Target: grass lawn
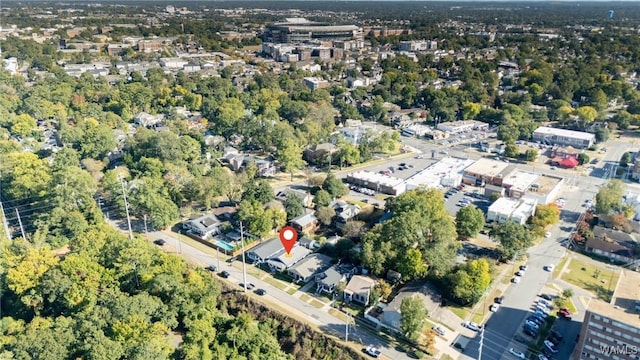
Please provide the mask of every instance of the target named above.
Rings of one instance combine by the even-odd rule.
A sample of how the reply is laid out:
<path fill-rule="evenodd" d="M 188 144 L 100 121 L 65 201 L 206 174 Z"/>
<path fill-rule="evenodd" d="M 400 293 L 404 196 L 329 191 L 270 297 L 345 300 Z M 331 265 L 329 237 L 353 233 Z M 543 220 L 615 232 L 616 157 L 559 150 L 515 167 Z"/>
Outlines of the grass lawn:
<path fill-rule="evenodd" d="M 309 296 L 305 294 L 302 294 L 300 297 L 300 299 L 304 302 L 309 302 L 312 298 Z"/>
<path fill-rule="evenodd" d="M 562 274 L 562 279 L 570 283 L 593 293 L 606 302 L 610 302 L 612 296 L 620 274 L 608 268 L 598 266 L 575 259 L 571 259 L 566 272 Z"/>
<path fill-rule="evenodd" d="M 282 282 L 271 277 L 267 277 L 263 279 L 263 280 L 273 286 L 281 290 L 285 290 L 286 289 L 288 284 Z"/>
<path fill-rule="evenodd" d="M 298 288 L 297 288 L 293 287 L 295 288 L 290 288 L 285 291 L 290 295 L 291 295 L 295 294 L 298 290 Z"/>
<path fill-rule="evenodd" d="M 560 273 L 564 267 L 566 263 L 569 258 L 565 256 L 554 269 L 552 274 L 554 279 L 559 277 Z"/>
<path fill-rule="evenodd" d="M 562 307 L 566 308 L 573 314 L 577 313 L 577 309 L 574 304 L 572 300 L 573 299 L 559 299 L 560 301 L 560 305 L 561 309 Z"/>
<path fill-rule="evenodd" d="M 313 299 L 311 302 L 311 305 L 318 309 L 323 307 L 325 304 L 317 300 Z"/>
<path fill-rule="evenodd" d="M 466 307 L 454 306 L 448 306 L 447 308 L 451 311 L 462 320 L 465 321 L 470 313 L 470 309 Z M 482 311 L 477 311 L 472 317 L 470 321 L 477 323 L 482 323 L 483 318 Z"/>
<path fill-rule="evenodd" d="M 347 316 L 343 313 L 336 309 L 329 309 L 329 313 L 333 316 L 345 322 L 347 321 Z"/>

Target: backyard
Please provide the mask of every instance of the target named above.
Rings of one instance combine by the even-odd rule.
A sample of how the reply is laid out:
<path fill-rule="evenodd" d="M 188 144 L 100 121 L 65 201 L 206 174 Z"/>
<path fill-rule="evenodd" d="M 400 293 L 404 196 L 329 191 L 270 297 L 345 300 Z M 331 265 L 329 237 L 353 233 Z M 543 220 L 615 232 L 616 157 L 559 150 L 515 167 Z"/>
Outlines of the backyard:
<path fill-rule="evenodd" d="M 597 295 L 601 299 L 607 302 L 611 301 L 612 296 L 619 278 L 619 273 L 613 270 L 575 259 L 570 259 L 567 268 L 561 275 L 561 279 Z"/>

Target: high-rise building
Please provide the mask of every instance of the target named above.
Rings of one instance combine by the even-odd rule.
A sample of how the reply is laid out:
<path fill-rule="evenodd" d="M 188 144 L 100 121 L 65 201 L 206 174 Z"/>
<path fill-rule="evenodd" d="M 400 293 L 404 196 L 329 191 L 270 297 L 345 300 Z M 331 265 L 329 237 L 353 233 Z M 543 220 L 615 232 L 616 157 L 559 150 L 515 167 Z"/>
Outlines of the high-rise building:
<path fill-rule="evenodd" d="M 592 300 L 587 308 L 574 358 L 578 360 L 640 360 L 640 274 L 632 271 L 623 270 L 610 303 L 597 299 Z"/>

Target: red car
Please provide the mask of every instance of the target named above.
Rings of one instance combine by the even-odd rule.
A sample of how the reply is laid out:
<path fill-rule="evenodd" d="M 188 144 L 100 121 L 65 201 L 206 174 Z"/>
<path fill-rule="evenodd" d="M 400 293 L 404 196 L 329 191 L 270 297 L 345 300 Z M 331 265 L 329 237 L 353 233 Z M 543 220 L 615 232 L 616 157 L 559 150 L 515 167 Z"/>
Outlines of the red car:
<path fill-rule="evenodd" d="M 572 315 L 570 311 L 566 308 L 561 308 L 559 311 L 559 315 L 567 319 L 571 319 Z"/>

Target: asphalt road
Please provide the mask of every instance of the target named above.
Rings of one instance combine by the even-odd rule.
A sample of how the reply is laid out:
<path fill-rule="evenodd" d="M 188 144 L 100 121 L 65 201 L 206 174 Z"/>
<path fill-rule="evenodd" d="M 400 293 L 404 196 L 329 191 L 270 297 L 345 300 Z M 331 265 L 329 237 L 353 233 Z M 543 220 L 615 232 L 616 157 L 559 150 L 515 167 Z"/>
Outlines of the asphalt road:
<path fill-rule="evenodd" d="M 258 288 L 266 289 L 267 295 L 262 297 L 266 302 L 277 303 L 279 307 L 285 307 L 287 311 L 316 325 L 323 331 L 344 339 L 346 327 L 345 322 L 334 317 L 324 310 L 316 308 L 259 279 L 247 274 L 246 282 L 252 283 Z M 152 232 L 147 234 L 152 240 L 163 238 L 166 242 L 163 247 L 170 252 L 175 252 L 201 266 L 220 264 L 218 271 L 225 270 L 230 273 L 230 277 L 226 279 L 216 276 L 221 281 L 226 281 L 232 286 L 240 288 L 239 284 L 245 282 L 241 270 L 217 258 L 206 253 L 162 232 Z M 406 353 L 400 352 L 388 346 L 380 339 L 359 326 L 352 323 L 349 327 L 348 339 L 362 346 L 373 345 L 380 349 L 383 355 L 390 359 L 409 359 Z M 252 266 L 247 263 L 247 267 Z"/>

